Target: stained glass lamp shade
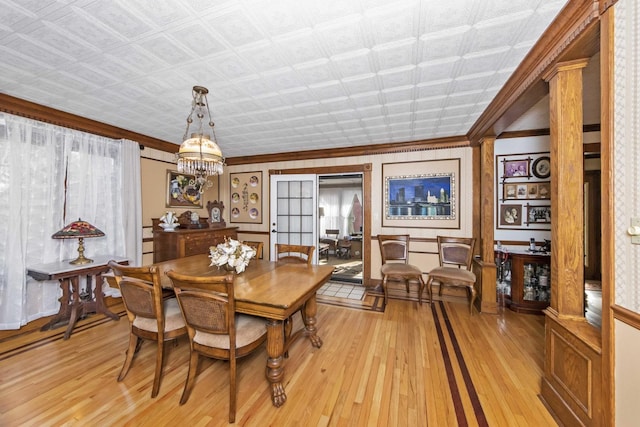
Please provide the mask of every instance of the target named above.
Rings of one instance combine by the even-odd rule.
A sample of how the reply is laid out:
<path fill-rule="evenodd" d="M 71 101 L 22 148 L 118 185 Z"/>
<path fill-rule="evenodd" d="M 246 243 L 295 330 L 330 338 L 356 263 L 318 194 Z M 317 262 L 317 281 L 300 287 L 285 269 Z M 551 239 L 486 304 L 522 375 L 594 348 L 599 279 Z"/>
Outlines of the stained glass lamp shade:
<path fill-rule="evenodd" d="M 87 222 L 83 221 L 80 219 L 67 225 L 64 228 L 52 235 L 52 238 L 57 239 L 73 239 L 77 238 L 79 241 L 78 251 L 79 255 L 75 260 L 70 261 L 70 264 L 87 264 L 94 261 L 84 256 L 84 248 L 83 239 L 93 237 L 101 237 L 105 235 L 102 231 L 98 229 L 94 226 Z"/>

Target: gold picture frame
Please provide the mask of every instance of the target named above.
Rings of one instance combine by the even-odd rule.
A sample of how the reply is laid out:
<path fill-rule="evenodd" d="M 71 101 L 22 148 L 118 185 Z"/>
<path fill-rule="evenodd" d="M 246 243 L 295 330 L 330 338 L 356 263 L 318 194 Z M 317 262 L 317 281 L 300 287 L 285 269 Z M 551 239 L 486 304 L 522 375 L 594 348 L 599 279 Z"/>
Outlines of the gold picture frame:
<path fill-rule="evenodd" d="M 203 208 L 202 196 L 199 185 L 196 182 L 195 175 L 186 174 L 171 170 L 167 170 L 167 176 L 166 207 L 193 208 Z"/>

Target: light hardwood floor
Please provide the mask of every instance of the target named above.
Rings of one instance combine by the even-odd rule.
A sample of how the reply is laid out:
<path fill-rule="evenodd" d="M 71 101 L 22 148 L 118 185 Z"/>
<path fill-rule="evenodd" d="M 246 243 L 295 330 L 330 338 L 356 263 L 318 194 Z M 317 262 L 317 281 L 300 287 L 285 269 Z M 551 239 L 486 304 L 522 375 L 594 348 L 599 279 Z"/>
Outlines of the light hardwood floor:
<path fill-rule="evenodd" d="M 548 426 L 556 424 L 538 397 L 542 370 L 544 321 L 542 316 L 517 314 L 507 310 L 498 315 L 469 314 L 467 304 L 449 302 L 419 305 L 415 302 L 391 299 L 384 313 L 350 309 L 320 304 L 318 308 L 318 329 L 325 344 L 318 350 L 307 341 L 302 339 L 293 345 L 285 362 L 285 384 L 288 400 L 279 409 L 272 406 L 265 376 L 266 349 L 262 349 L 238 362 L 238 404 L 236 426 L 454 426 L 458 425 L 519 426 Z M 0 426 L 44 425 L 87 426 L 210 426 L 227 425 L 228 397 L 228 367 L 225 362 L 202 359 L 196 383 L 189 400 L 184 406 L 178 405 L 188 367 L 188 343 L 186 339 L 167 347 L 163 379 L 157 399 L 150 398 L 156 349 L 149 342 L 143 345 L 123 383 L 116 381 L 127 345 L 127 317 L 118 322 L 110 321 L 82 323 L 67 342 L 54 337 L 9 351 L 7 342 L 0 344 Z"/>

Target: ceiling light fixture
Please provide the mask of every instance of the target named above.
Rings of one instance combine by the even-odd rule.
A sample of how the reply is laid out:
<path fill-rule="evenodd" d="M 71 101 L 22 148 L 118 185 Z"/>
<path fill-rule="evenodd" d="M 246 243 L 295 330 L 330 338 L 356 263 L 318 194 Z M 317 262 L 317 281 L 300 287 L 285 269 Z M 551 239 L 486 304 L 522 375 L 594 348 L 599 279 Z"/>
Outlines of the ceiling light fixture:
<path fill-rule="evenodd" d="M 201 86 L 194 86 L 192 92 L 192 106 L 191 111 L 187 118 L 187 124 L 182 143 L 177 154 L 177 168 L 179 172 L 196 176 L 189 184 L 196 187 L 200 193 L 204 193 L 205 187 L 211 187 L 212 183 L 206 179 L 210 176 L 222 174 L 225 160 L 215 138 L 214 125 L 211 116 L 207 99 L 208 89 Z M 211 129 L 211 134 L 205 133 L 203 118 L 209 117 L 208 125 Z M 194 112 L 197 122 L 195 132 L 189 134 L 190 127 L 193 122 Z"/>

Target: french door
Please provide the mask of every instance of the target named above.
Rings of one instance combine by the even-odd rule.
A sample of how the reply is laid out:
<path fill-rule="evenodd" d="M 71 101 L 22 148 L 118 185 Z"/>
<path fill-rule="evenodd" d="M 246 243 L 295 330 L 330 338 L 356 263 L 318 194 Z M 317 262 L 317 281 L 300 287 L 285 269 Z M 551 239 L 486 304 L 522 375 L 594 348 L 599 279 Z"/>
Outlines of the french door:
<path fill-rule="evenodd" d="M 317 179 L 315 174 L 289 174 L 282 175 L 271 175 L 270 182 L 271 193 L 270 208 L 270 218 L 271 230 L 270 246 L 271 261 L 276 259 L 275 243 L 317 246 Z M 318 255 L 317 250 L 313 253 L 313 263 L 317 265 Z"/>

